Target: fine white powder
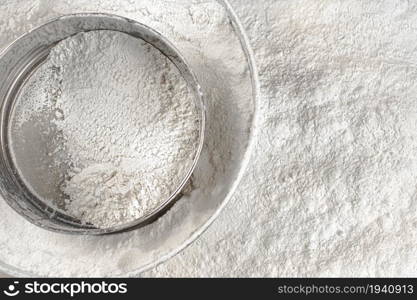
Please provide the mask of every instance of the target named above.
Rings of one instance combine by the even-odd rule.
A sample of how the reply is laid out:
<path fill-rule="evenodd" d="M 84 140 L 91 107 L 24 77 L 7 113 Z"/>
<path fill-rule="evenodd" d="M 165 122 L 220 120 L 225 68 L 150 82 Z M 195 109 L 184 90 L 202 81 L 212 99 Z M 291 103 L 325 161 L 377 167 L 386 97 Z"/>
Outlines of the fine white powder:
<path fill-rule="evenodd" d="M 408 276 L 415 277 L 417 273 L 417 204 L 416 197 L 417 163 L 416 115 L 417 73 L 415 66 L 417 59 L 417 1 L 369 1 L 264 0 L 258 1 L 230 0 L 244 24 L 256 55 L 263 95 L 259 101 L 256 143 L 250 166 L 235 196 L 212 226 L 185 251 L 143 276 L 185 277 L 206 276 L 271 276 L 275 277 L 320 276 Z M 183 221 L 192 213 L 194 225 L 205 210 L 200 206 L 196 209 L 182 201 L 148 231 L 102 237 L 76 237 L 51 233 L 31 225 L 0 201 L 0 258 L 9 274 L 53 276 L 109 276 L 129 273 L 132 277 L 143 264 L 168 253 L 159 244 L 176 246 L 188 233 Z M 232 53 L 239 59 L 238 47 L 227 33 L 227 26 L 218 21 L 222 11 L 209 0 L 171 1 L 144 0 L 54 1 L 5 0 L 0 2 L 0 39 L 4 46 L 32 27 L 39 20 L 45 21 L 57 14 L 99 10 L 139 19 L 167 34 L 185 50 L 188 42 L 203 53 L 201 60 L 196 59 L 195 71 L 207 71 L 206 65 L 210 65 L 213 72 L 206 72 L 208 80 L 200 82 L 215 84 L 219 91 L 229 89 L 227 100 L 233 102 L 234 113 L 244 97 L 239 93 L 245 87 L 230 80 L 220 84 L 210 75 L 223 68 L 231 73 L 223 78 L 242 80 L 243 76 L 230 72 L 233 67 L 246 64 L 225 58 Z M 230 166 L 213 154 L 212 165 L 218 170 Z M 225 117 L 218 122 L 225 130 L 231 126 Z M 192 2 L 192 8 L 183 12 L 183 5 Z M 187 22 L 187 16 L 196 16 L 195 23 Z M 209 137 L 217 136 L 218 131 L 210 132 Z M 218 141 L 215 150 L 224 146 Z M 195 24 L 201 24 L 201 30 L 196 30 Z M 205 202 L 210 203 L 213 198 L 206 197 Z M 151 252 L 152 259 L 143 259 Z"/>
<path fill-rule="evenodd" d="M 33 225 L 15 213 L 4 201 L 0 201 L 0 268 L 13 275 L 29 274 L 47 276 L 134 276 L 142 270 L 166 259 L 188 244 L 205 229 L 229 196 L 247 160 L 249 138 L 252 134 L 255 111 L 250 68 L 238 35 L 240 31 L 232 26 L 230 15 L 219 2 L 212 0 L 173 1 L 169 0 L 104 0 L 96 1 L 74 0 L 45 0 L 28 5 L 28 0 L 0 1 L 0 24 L 0 41 L 5 45 L 34 26 L 63 14 L 97 11 L 124 16 L 141 22 L 158 31 L 172 42 L 186 58 L 197 76 L 206 96 L 207 127 L 205 133 L 205 144 L 193 177 L 193 190 L 179 201 L 162 217 L 153 223 L 135 230 L 118 234 L 99 236 L 80 236 L 53 233 Z M 227 255 L 228 249 L 219 244 L 214 251 L 220 255 L 208 261 L 206 250 L 200 239 L 194 243 L 192 255 L 187 256 L 189 260 L 172 267 L 179 275 L 183 270 L 182 265 L 194 265 L 194 270 L 205 269 L 201 274 L 215 274 L 217 268 L 223 268 L 233 272 L 233 268 L 224 268 L 225 260 L 236 261 L 236 255 Z M 25 133 L 26 142 L 13 148 L 14 152 L 30 160 L 25 169 L 25 174 L 46 164 L 30 158 L 37 149 L 37 139 L 44 128 L 29 128 L 30 121 L 22 126 L 32 134 L 34 138 Z M 44 116 L 46 108 L 41 104 L 20 102 L 22 107 L 40 107 L 39 112 L 27 109 L 28 116 L 21 111 L 17 115 L 26 115 L 23 119 L 37 121 Z M 231 224 L 240 224 L 240 214 L 245 213 L 238 204 L 230 209 L 236 214 L 230 214 L 224 228 L 217 228 L 216 232 L 230 232 Z M 39 183 L 38 188 L 47 186 L 49 178 L 38 178 Z M 251 196 L 255 190 L 262 194 L 253 181 Z M 59 157 L 51 146 L 52 158 Z M 260 178 L 270 174 L 255 173 Z M 243 234 L 247 231 L 242 227 L 238 231 Z M 146 87 L 152 89 L 151 81 Z M 61 157 L 58 161 L 69 161 Z M 33 89 L 34 95 L 40 91 Z M 231 240 L 240 244 L 232 236 Z M 223 242 L 231 238 L 226 236 Z M 53 119 L 57 118 L 54 110 Z M 161 271 L 161 276 L 168 273 Z M 36 157 L 42 156 L 36 152 Z M 13 24 L 6 21 L 13 20 Z M 37 173 L 43 175 L 48 172 Z"/>
<path fill-rule="evenodd" d="M 336 1 L 300 0 L 264 0 L 258 1 L 230 0 L 245 27 L 255 54 L 261 87 L 257 144 L 245 177 L 231 202 L 205 234 L 182 253 L 143 276 L 273 277 L 415 277 L 417 273 L 417 119 L 417 50 L 417 1 L 342 0 Z"/>
<path fill-rule="evenodd" d="M 93 31 L 76 35 L 60 42 L 52 49 L 46 63 L 34 73 L 22 94 L 22 101 L 35 103 L 31 110 L 37 109 L 43 112 L 52 112 L 52 123 L 56 128 L 55 145 L 48 154 L 52 158 L 51 169 L 65 164 L 67 171 L 60 189 L 67 198 L 63 207 L 69 215 L 101 228 L 106 228 L 126 223 L 152 212 L 176 190 L 192 165 L 199 136 L 198 116 L 196 112 L 192 93 L 176 67 L 154 47 L 141 40 L 119 32 L 107 31 Z"/>

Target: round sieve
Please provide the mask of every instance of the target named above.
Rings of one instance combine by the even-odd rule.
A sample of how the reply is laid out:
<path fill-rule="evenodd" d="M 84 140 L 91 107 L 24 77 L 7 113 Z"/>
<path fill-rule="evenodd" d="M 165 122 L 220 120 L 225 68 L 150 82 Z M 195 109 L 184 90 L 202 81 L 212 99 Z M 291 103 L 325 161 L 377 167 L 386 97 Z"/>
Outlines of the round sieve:
<path fill-rule="evenodd" d="M 0 130 L 0 193 L 8 204 L 19 214 L 34 224 L 47 229 L 64 233 L 85 234 L 102 234 L 113 233 L 135 228 L 148 224 L 153 221 L 166 211 L 182 194 L 196 166 L 203 147 L 205 126 L 205 112 L 203 96 L 201 89 L 194 74 L 183 57 L 175 47 L 159 33 L 145 25 L 126 18 L 114 15 L 98 13 L 85 13 L 62 16 L 30 31 L 18 39 L 5 49 L 0 56 L 0 107 L 1 111 Z M 25 81 L 30 77 L 34 70 L 45 61 L 52 47 L 62 40 L 79 33 L 97 30 L 105 30 L 118 31 L 143 40 L 156 48 L 175 65 L 193 93 L 197 112 L 199 117 L 199 140 L 194 153 L 193 162 L 186 175 L 172 194 L 150 213 L 136 220 L 110 228 L 100 229 L 88 224 L 85 224 L 55 208 L 33 194 L 21 178 L 10 153 L 9 128 L 10 115 L 13 109 L 16 98 Z"/>

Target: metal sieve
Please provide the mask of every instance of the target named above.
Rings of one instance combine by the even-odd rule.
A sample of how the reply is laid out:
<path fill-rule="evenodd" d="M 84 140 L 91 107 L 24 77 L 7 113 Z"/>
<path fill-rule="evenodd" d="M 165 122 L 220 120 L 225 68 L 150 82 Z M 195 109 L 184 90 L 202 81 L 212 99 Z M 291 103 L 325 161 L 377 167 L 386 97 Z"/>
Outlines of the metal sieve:
<path fill-rule="evenodd" d="M 176 200 L 182 196 L 182 192 L 187 185 L 196 166 L 203 147 L 205 126 L 205 109 L 203 95 L 196 77 L 179 51 L 166 39 L 160 34 L 147 26 L 127 18 L 114 15 L 97 13 L 64 15 L 26 33 L 15 41 L 0 54 L 0 106 L 1 111 L 0 130 L 0 193 L 8 204 L 20 215 L 36 225 L 49 230 L 65 233 L 98 235 L 118 232 L 136 228 L 150 223 L 164 213 Z M 93 31 L 96 30 L 109 30 L 122 32 L 143 40 L 156 48 L 175 65 L 193 93 L 197 112 L 199 117 L 199 141 L 195 151 L 192 165 L 174 192 L 155 209 L 150 213 L 136 220 L 110 228 L 102 229 L 82 222 L 53 207 L 32 193 L 21 178 L 12 158 L 9 136 L 10 115 L 13 109 L 16 98 L 25 81 L 30 77 L 34 70 L 45 61 L 52 47 L 62 40 L 81 32 Z"/>

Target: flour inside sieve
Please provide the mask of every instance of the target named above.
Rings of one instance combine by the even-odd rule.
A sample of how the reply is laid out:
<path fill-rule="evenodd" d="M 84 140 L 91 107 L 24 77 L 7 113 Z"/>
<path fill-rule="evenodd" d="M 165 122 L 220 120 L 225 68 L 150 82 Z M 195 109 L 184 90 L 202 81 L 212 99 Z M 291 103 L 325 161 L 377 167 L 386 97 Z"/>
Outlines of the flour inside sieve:
<path fill-rule="evenodd" d="M 96 30 L 77 34 L 63 40 L 52 47 L 46 60 L 32 72 L 20 90 L 11 115 L 10 145 L 13 161 L 24 183 L 35 196 L 65 214 L 98 228 L 109 228 L 127 223 L 151 213 L 175 192 L 192 167 L 198 149 L 200 120 L 193 93 L 175 65 L 156 48 L 144 41 L 124 33 L 107 30 Z"/>

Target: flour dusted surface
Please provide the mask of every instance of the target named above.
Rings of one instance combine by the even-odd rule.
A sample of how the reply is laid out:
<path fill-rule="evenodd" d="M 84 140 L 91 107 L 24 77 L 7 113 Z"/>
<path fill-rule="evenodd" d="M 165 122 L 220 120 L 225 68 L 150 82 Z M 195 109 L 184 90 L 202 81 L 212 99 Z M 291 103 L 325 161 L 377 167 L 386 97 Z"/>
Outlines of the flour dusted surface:
<path fill-rule="evenodd" d="M 175 66 L 155 48 L 143 41 L 122 33 L 109 31 L 94 31 L 75 35 L 60 42 L 52 49 L 47 61 L 32 77 L 26 89 L 21 96 L 25 102 L 34 104 L 29 109 L 52 112 L 52 124 L 57 128 L 56 147 L 48 155 L 54 158 L 51 168 L 64 164 L 68 169 L 60 189 L 67 197 L 63 208 L 71 215 L 86 223 L 105 228 L 125 223 L 150 213 L 174 192 L 191 167 L 199 137 L 197 115 L 192 94 Z M 31 82 L 41 82 L 31 87 Z M 21 123 L 25 122 L 23 113 Z"/>
<path fill-rule="evenodd" d="M 261 119 L 257 146 L 249 169 L 235 196 L 214 224 L 195 242 L 183 252 L 145 275 L 152 276 L 416 276 L 417 230 L 415 188 L 417 167 L 406 158 L 415 158 L 415 139 L 401 140 L 415 135 L 415 130 L 407 132 L 393 120 L 416 120 L 413 107 L 417 90 L 414 63 L 415 59 L 417 5 L 412 1 L 391 0 L 377 1 L 264 0 L 260 1 L 232 0 L 233 5 L 247 28 L 260 70 L 263 96 L 259 108 Z M 75 238 L 59 235 L 50 235 L 18 218 L 4 205 L 0 212 L 2 225 L 11 235 L 4 234 L 1 250 L 2 260 L 32 272 L 54 276 L 120 274 L 106 262 L 117 260 L 137 239 L 122 237 L 112 239 L 107 243 L 97 238 Z M 26 30 L 28 17 L 33 23 L 40 18 L 47 19 L 48 4 L 70 2 L 59 0 L 39 2 L 12 0 L 13 9 L 2 9 L 3 37 L 12 36 L 14 22 L 20 16 L 20 35 Z M 135 10 L 134 4 L 145 1 L 99 0 L 103 7 L 111 7 L 110 12 L 132 11 L 131 16 L 138 15 L 143 19 L 142 10 Z M 345 134 L 339 134 L 342 124 L 340 119 L 358 129 L 352 137 L 355 143 Z M 155 17 L 152 26 L 157 26 L 161 20 L 173 24 L 182 18 L 168 18 L 151 9 Z M 92 1 L 72 0 L 80 6 L 92 10 Z M 341 96 L 354 100 L 348 107 L 337 101 Z M 372 156 L 371 149 L 381 150 L 382 145 L 388 150 Z M 392 95 L 392 105 L 380 106 Z M 126 257 L 135 257 L 136 251 L 126 252 Z M 180 214 L 190 207 L 183 207 L 175 214 Z M 205 10 L 193 9 L 202 16 Z M 402 113 L 395 113 L 400 105 Z M 383 130 L 375 131 L 377 125 Z"/>
<path fill-rule="evenodd" d="M 202 237 L 179 255 L 144 276 L 270 276 L 274 277 L 359 276 L 417 276 L 417 121 L 417 72 L 415 67 L 417 59 L 417 2 L 396 0 L 332 0 L 263 0 L 259 1 L 231 0 L 248 33 L 256 58 L 262 89 L 258 141 L 245 177 L 231 202 Z"/>

